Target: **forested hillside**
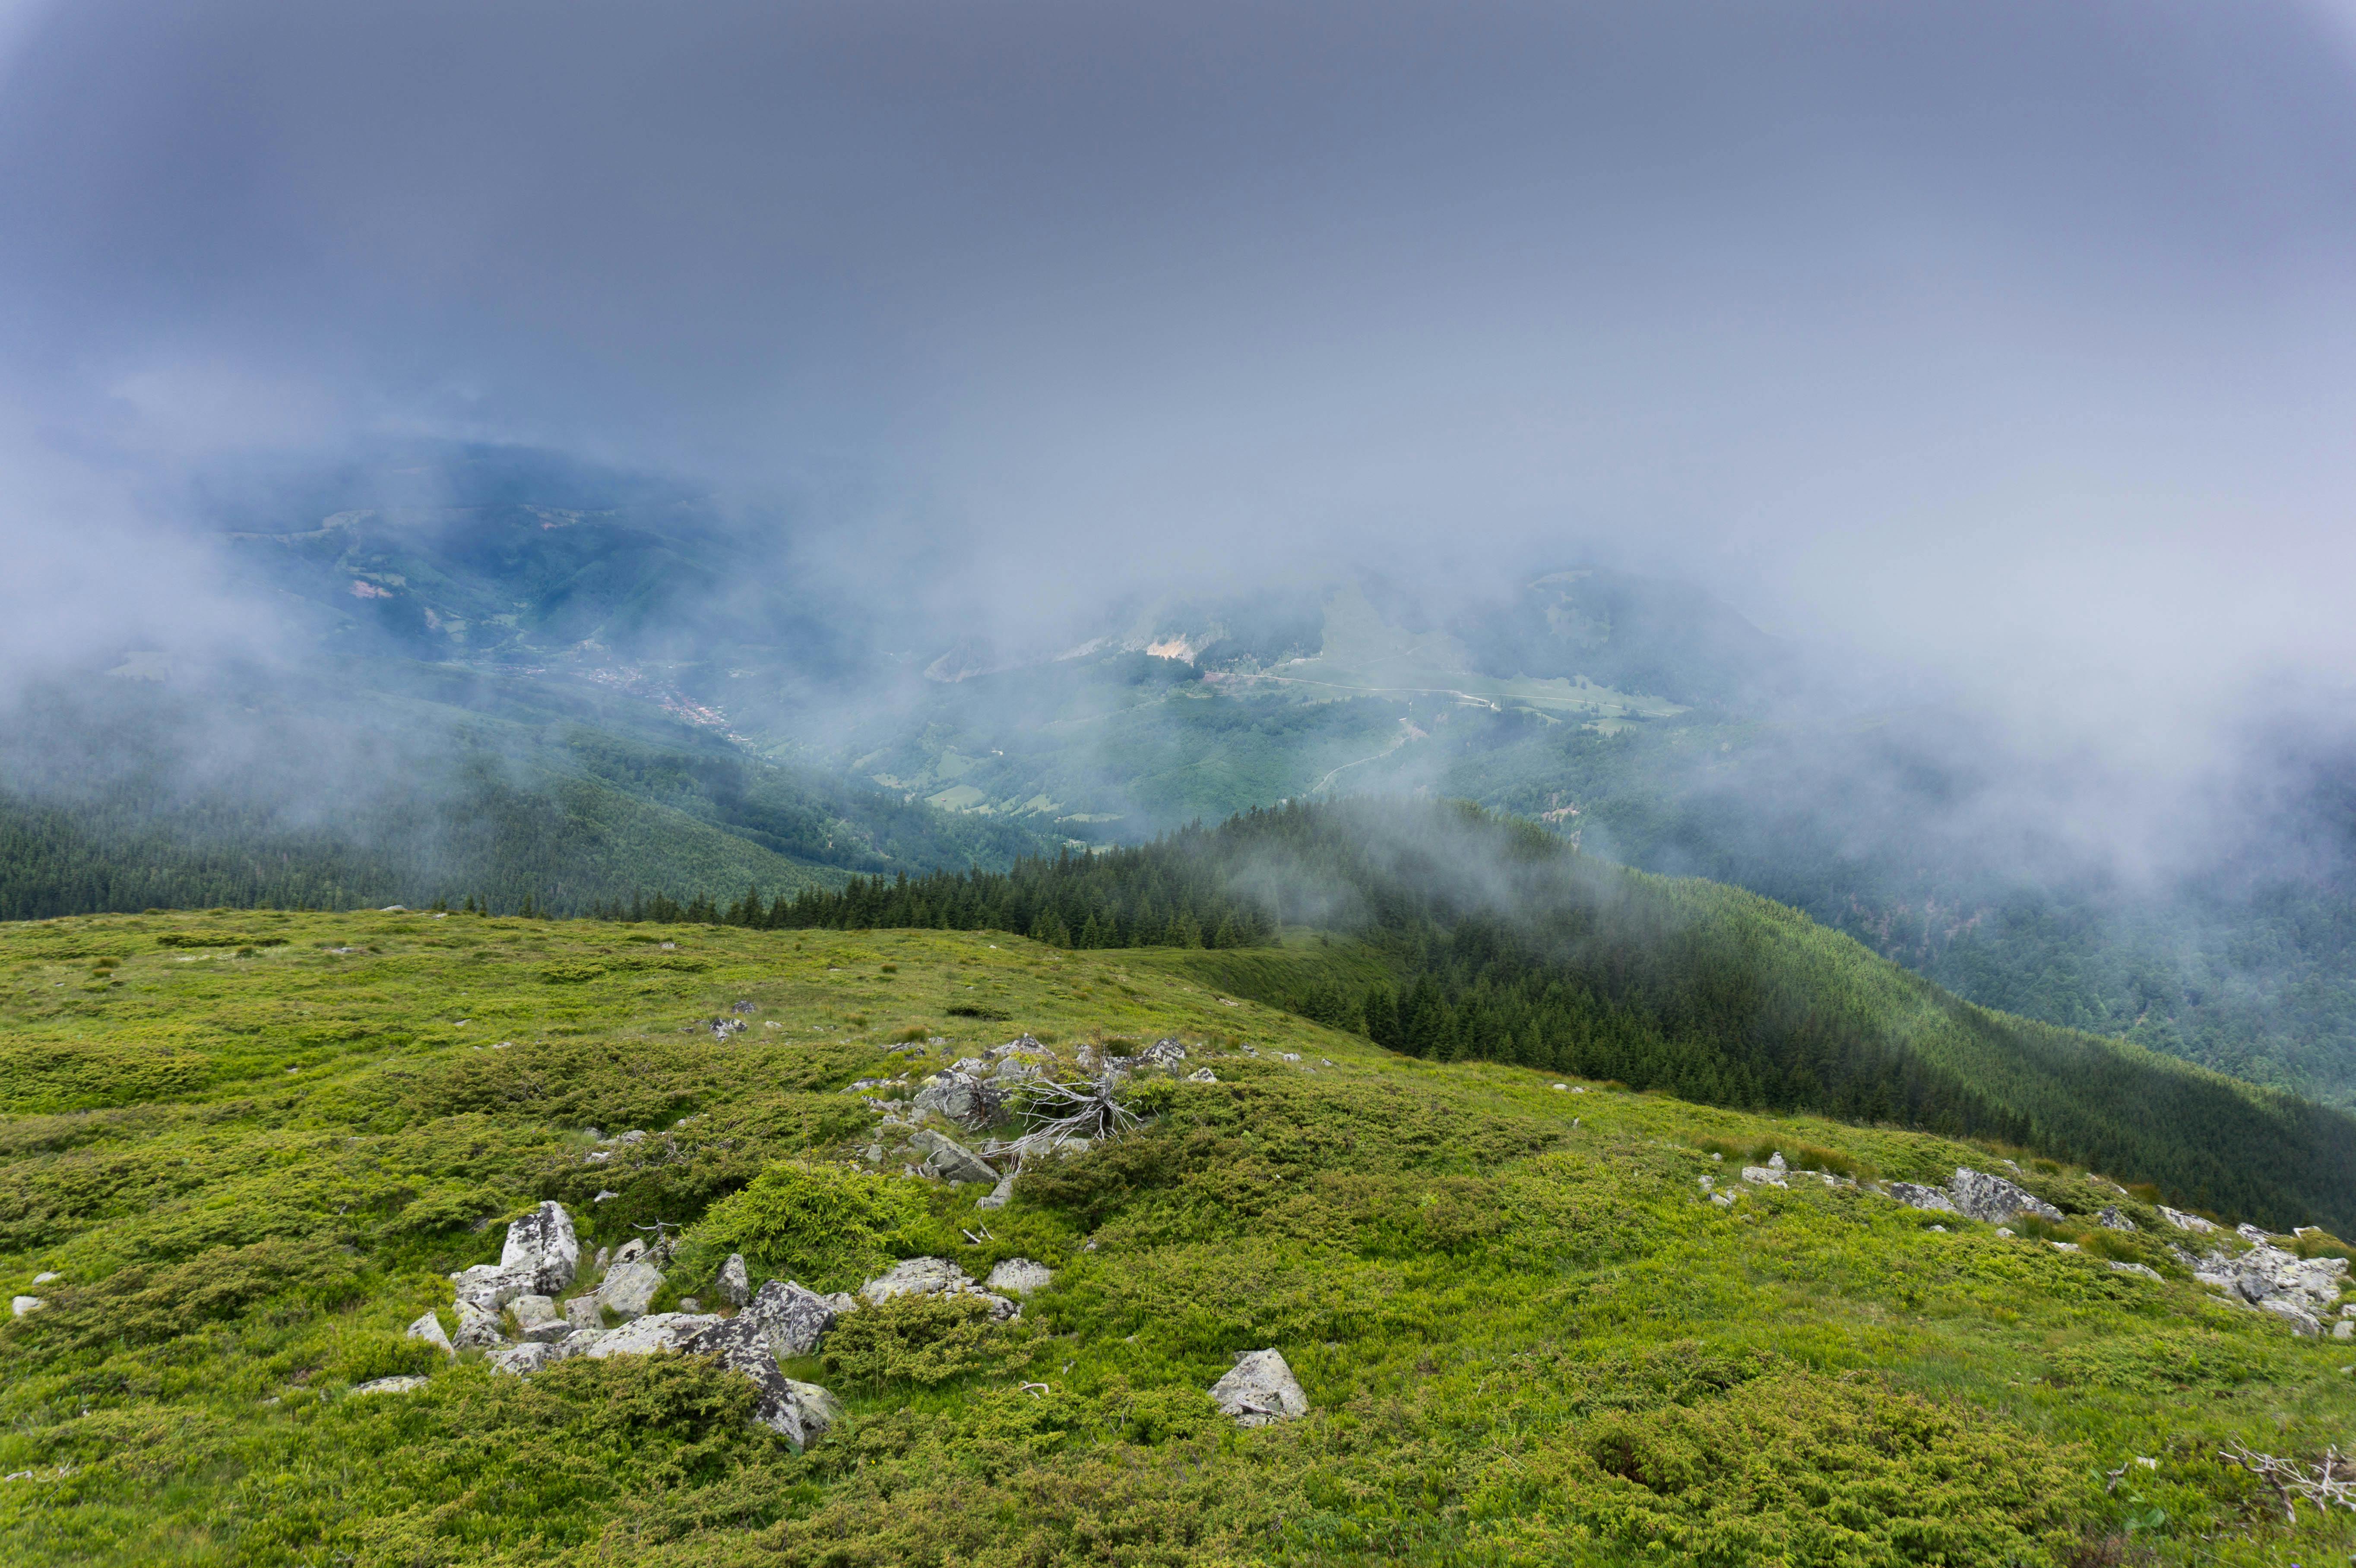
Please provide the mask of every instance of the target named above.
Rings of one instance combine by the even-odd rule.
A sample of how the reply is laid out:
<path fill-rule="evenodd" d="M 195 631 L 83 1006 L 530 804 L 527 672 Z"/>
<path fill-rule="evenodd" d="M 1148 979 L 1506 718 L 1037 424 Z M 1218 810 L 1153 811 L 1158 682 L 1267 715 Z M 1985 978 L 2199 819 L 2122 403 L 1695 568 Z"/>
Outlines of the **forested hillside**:
<path fill-rule="evenodd" d="M 1312 923 L 1362 936 L 1394 967 L 1398 984 L 1349 987 L 1309 961 L 1289 972 L 1235 967 L 1227 983 L 1417 1056 L 1500 1061 L 1621 1081 L 1712 1104 L 1816 1112 L 2000 1139 L 2158 1183 L 2179 1201 L 2241 1208 L 2281 1225 L 2356 1220 L 2356 1120 L 2291 1096 L 2253 1088 L 2133 1047 L 1970 1005 L 1789 908 L 1725 885 L 1655 878 L 1590 859 L 1530 827 L 1457 806 L 1359 801 L 1258 812 L 1137 849 L 1024 863 L 1011 872 L 853 885 L 735 908 L 735 922 L 769 926 L 1001 928 L 1087 948 L 1202 942 L 1215 949 L 1249 946 L 1275 925 Z"/>

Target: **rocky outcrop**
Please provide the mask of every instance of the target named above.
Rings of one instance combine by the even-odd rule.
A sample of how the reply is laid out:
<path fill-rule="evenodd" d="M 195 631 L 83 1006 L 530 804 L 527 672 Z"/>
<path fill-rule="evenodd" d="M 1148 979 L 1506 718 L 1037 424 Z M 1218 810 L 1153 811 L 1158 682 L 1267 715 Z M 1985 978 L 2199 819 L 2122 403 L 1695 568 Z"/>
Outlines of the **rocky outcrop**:
<path fill-rule="evenodd" d="M 594 1295 L 574 1297 L 564 1304 L 563 1314 L 566 1323 L 575 1332 L 601 1329 L 605 1325 L 600 1306 Z"/>
<path fill-rule="evenodd" d="M 2095 1219 L 2097 1223 L 2107 1229 L 2131 1232 L 2138 1231 L 2139 1227 L 2115 1204 L 2104 1208 L 2096 1214 Z"/>
<path fill-rule="evenodd" d="M 2129 1274 L 2157 1281 L 2163 1277 L 2155 1270 L 2145 1264 L 2128 1262 L 2113 1261 L 2108 1264 L 2110 1271 Z"/>
<path fill-rule="evenodd" d="M 573 1327 L 558 1310 L 554 1302 L 547 1296 L 527 1295 L 517 1298 L 511 1307 L 521 1337 L 529 1341 L 546 1342 L 563 1339 L 573 1331 Z"/>
<path fill-rule="evenodd" d="M 1001 1321 L 1019 1315 L 1019 1307 L 1008 1298 L 982 1290 L 960 1266 L 937 1257 L 920 1257 L 901 1262 L 884 1275 L 863 1284 L 857 1295 L 863 1301 L 879 1304 L 904 1295 L 971 1295 L 989 1305 L 993 1317 Z"/>
<path fill-rule="evenodd" d="M 1959 1212 L 1945 1189 L 1905 1182 L 1893 1181 L 1888 1184 L 1888 1192 L 1890 1197 L 1910 1207 L 1929 1211 L 1954 1213 Z"/>
<path fill-rule="evenodd" d="M 1015 1258 L 1002 1261 L 994 1266 L 987 1279 L 985 1288 L 991 1293 L 1021 1295 L 1045 1289 L 1052 1282 L 1055 1272 L 1044 1265 L 1025 1258 Z"/>
<path fill-rule="evenodd" d="M 487 1307 L 473 1300 L 461 1299 L 455 1305 L 460 1326 L 450 1342 L 456 1349 L 489 1349 L 504 1342 L 500 1315 L 498 1310 Z"/>
<path fill-rule="evenodd" d="M 788 1379 L 779 1371 L 775 1357 L 759 1326 L 743 1316 L 718 1321 L 688 1336 L 680 1347 L 687 1354 L 717 1356 L 723 1365 L 747 1377 L 759 1391 L 754 1419 L 787 1437 L 799 1451 L 841 1417 L 841 1407 L 829 1392 L 817 1385 Z"/>
<path fill-rule="evenodd" d="M 2179 1229 L 2199 1233 L 2214 1232 L 2218 1228 L 2214 1223 L 2201 1217 L 2161 1205 L 2158 1211 L 2170 1224 Z"/>
<path fill-rule="evenodd" d="M 772 1354 L 781 1360 L 812 1354 L 841 1313 L 835 1302 L 791 1281 L 772 1280 L 765 1284 L 747 1305 L 736 1321 L 753 1323 L 766 1341 Z"/>
<path fill-rule="evenodd" d="M 2267 1242 L 2259 1242 L 2237 1255 L 2220 1248 L 2192 1261 L 2196 1280 L 2253 1307 L 2280 1315 L 2302 1334 L 2320 1334 L 2318 1318 L 2332 1310 L 2348 1278 L 2349 1264 L 2344 1258 L 2303 1259 Z"/>
<path fill-rule="evenodd" d="M 446 1354 L 455 1356 L 456 1351 L 435 1312 L 429 1310 L 410 1325 L 405 1331 L 405 1337 L 420 1339 L 441 1349 Z"/>
<path fill-rule="evenodd" d="M 2058 1222 L 2064 1218 L 2061 1211 L 2008 1180 L 1965 1168 L 1957 1168 L 1948 1190 L 1958 1213 L 1991 1223 L 2001 1223 L 2026 1214 Z"/>
<path fill-rule="evenodd" d="M 641 1256 L 616 1264 L 608 1272 L 595 1292 L 595 1299 L 603 1309 L 626 1320 L 644 1315 L 664 1283 L 664 1276 L 655 1265 Z"/>
<path fill-rule="evenodd" d="M 1280 1352 L 1271 1348 L 1239 1354 L 1235 1367 L 1214 1384 L 1209 1392 L 1215 1405 L 1244 1427 L 1258 1427 L 1282 1420 L 1297 1419 L 1308 1413 L 1309 1401 Z"/>
<path fill-rule="evenodd" d="M 924 1168 L 930 1173 L 950 1182 L 975 1181 L 997 1183 L 1001 1174 L 973 1152 L 939 1133 L 921 1127 L 910 1135 L 909 1147 L 925 1152 Z"/>
<path fill-rule="evenodd" d="M 537 1209 L 509 1224 L 498 1268 L 501 1273 L 517 1276 L 524 1285 L 519 1293 L 555 1296 L 572 1285 L 579 1268 L 580 1248 L 570 1217 L 561 1204 L 544 1200 Z"/>
<path fill-rule="evenodd" d="M 1788 1167 L 1781 1152 L 1776 1152 L 1765 1167 L 1749 1166 L 1742 1168 L 1740 1174 L 1742 1180 L 1759 1185 L 1787 1186 Z"/>
<path fill-rule="evenodd" d="M 723 1264 L 716 1277 L 715 1287 L 718 1294 L 732 1305 L 742 1307 L 750 1300 L 751 1289 L 748 1272 L 742 1253 L 732 1253 Z"/>

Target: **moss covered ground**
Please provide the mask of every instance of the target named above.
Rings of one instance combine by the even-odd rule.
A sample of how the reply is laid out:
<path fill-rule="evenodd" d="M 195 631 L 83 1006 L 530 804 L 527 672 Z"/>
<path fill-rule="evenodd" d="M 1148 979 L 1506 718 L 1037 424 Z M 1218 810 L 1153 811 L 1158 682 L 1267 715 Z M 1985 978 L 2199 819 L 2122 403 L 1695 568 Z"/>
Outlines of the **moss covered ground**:
<path fill-rule="evenodd" d="M 0 1560 L 28 1563 L 2326 1563 L 2356 1552 L 2356 1532 L 2217 1459 L 2225 1443 L 2310 1459 L 2356 1435 L 2356 1346 L 2307 1339 L 2190 1282 L 2148 1208 L 2083 1172 L 2029 1161 L 2019 1178 L 2071 1217 L 2011 1236 L 1809 1176 L 1715 1206 L 1701 1189 L 1765 1150 L 1846 1174 L 1933 1182 L 2005 1154 L 1886 1127 L 1748 1115 L 1495 1064 L 1422 1062 L 1221 992 L 1208 955 L 1145 949 L 1065 954 L 991 933 L 778 933 L 395 914 L 232 913 L 72 918 L 0 930 L 0 1276 L 47 1305 L 0 1328 Z M 971 1269 L 1022 1254 L 1059 1271 L 1012 1326 L 911 1308 L 787 1371 L 836 1388 L 849 1418 L 804 1455 L 750 1422 L 751 1384 L 694 1360 L 573 1360 L 520 1381 L 402 1338 L 411 1318 L 450 1301 L 448 1271 L 497 1258 L 502 1221 L 541 1198 L 564 1201 L 594 1249 L 659 1221 L 687 1225 L 781 1160 L 855 1160 L 874 1118 L 847 1084 L 896 1064 L 894 1037 L 936 1038 L 938 1062 L 1027 1030 L 1054 1044 L 1179 1036 L 1221 1082 L 1152 1085 L 1144 1131 L 1024 1179 L 1007 1209 L 976 1211 L 984 1187 L 910 1182 L 924 1201 L 896 1240 Z M 1247 1432 L 1216 1416 L 1204 1392 L 1241 1349 L 1281 1349 L 1314 1404 L 1307 1420 Z M 354 1395 L 355 1385 L 398 1372 L 430 1375 L 418 1392 Z M 2116 1201 L 2146 1229 L 2102 1231 L 2091 1212 Z M 649 1133 L 601 1162 L 592 1130 Z M 743 1000 L 749 1028 L 723 1040 L 706 1023 Z"/>

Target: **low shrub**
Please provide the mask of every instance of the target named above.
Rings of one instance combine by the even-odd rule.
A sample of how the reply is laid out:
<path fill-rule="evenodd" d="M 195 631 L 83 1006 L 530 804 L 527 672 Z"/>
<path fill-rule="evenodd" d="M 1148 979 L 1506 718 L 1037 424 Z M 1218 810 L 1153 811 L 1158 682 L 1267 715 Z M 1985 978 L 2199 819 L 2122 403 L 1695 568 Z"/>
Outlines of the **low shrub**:
<path fill-rule="evenodd" d="M 684 1234 L 680 1250 L 680 1277 L 696 1279 L 712 1274 L 731 1253 L 742 1253 L 755 1281 L 766 1277 L 792 1278 L 822 1292 L 853 1287 L 896 1258 L 904 1233 L 922 1226 L 927 1216 L 921 1197 L 909 1183 L 838 1166 L 787 1161 L 773 1164 L 744 1189 L 717 1201 Z"/>

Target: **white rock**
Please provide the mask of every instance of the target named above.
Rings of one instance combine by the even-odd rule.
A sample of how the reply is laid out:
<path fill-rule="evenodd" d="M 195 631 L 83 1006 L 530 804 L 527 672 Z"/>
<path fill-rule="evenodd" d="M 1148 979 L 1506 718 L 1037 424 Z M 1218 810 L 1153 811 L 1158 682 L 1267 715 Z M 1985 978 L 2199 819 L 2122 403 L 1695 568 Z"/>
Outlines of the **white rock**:
<path fill-rule="evenodd" d="M 574 1297 L 563 1304 L 563 1314 L 566 1321 L 575 1333 L 598 1330 L 604 1327 L 602 1312 L 595 1297 L 593 1294 Z"/>
<path fill-rule="evenodd" d="M 2283 1317 L 2300 1336 L 2318 1337 L 2321 1331 L 2320 1325 L 2315 1317 L 2290 1299 L 2284 1297 L 2272 1297 L 2254 1303 L 2259 1309 Z"/>
<path fill-rule="evenodd" d="M 519 1331 L 525 1339 L 539 1342 L 549 1342 L 562 1339 L 571 1332 L 573 1327 L 550 1297 L 539 1295 L 527 1295 L 518 1298 L 512 1307 Z"/>
<path fill-rule="evenodd" d="M 622 1354 L 648 1354 L 661 1350 L 682 1349 L 686 1341 L 702 1330 L 723 1321 L 718 1315 L 666 1313 L 637 1317 L 623 1326 L 602 1334 L 580 1352 L 588 1359 L 598 1360 Z"/>
<path fill-rule="evenodd" d="M 1247 1428 L 1304 1416 L 1310 1407 L 1307 1398 L 1281 1354 L 1273 1348 L 1244 1353 L 1237 1358 L 1237 1365 L 1212 1386 L 1210 1395 L 1218 1408 Z"/>
<path fill-rule="evenodd" d="M 352 1395 L 388 1393 L 406 1393 L 425 1386 L 428 1380 L 422 1376 L 401 1375 L 378 1379 L 355 1386 L 348 1392 Z"/>
<path fill-rule="evenodd" d="M 19 1318 L 41 1309 L 46 1304 L 45 1299 L 27 1295 L 16 1295 L 12 1297 L 12 1316 Z"/>
<path fill-rule="evenodd" d="M 1784 1171 L 1770 1167 L 1745 1166 L 1741 1170 L 1740 1174 L 1743 1180 L 1761 1185 L 1770 1185 L 1781 1188 L 1787 1186 Z"/>
<path fill-rule="evenodd" d="M 2060 1211 L 2011 1181 L 1965 1168 L 1957 1168 L 1948 1190 L 1957 1211 L 1965 1216 L 1989 1222 L 2002 1222 L 2028 1213 L 2057 1223 L 2064 1218 Z"/>
<path fill-rule="evenodd" d="M 926 1256 L 901 1261 L 884 1275 L 862 1285 L 856 1294 L 868 1302 L 880 1303 L 902 1295 L 926 1295 L 972 1290 L 975 1283 L 962 1268 L 946 1259 Z"/>
<path fill-rule="evenodd" d="M 1023 1295 L 1046 1288 L 1052 1282 L 1054 1272 L 1044 1265 L 1023 1257 L 1001 1261 L 991 1271 L 985 1283 L 988 1291 L 1004 1294 Z"/>
<path fill-rule="evenodd" d="M 62 1276 L 56 1271 L 46 1271 L 36 1275 L 32 1282 L 36 1286 L 56 1281 Z"/>
<path fill-rule="evenodd" d="M 2169 1222 L 2179 1229 L 2198 1232 L 2214 1232 L 2219 1227 L 2204 1218 L 2160 1205 L 2158 1211 Z"/>
<path fill-rule="evenodd" d="M 636 1318 L 645 1314 L 664 1283 L 664 1276 L 655 1265 L 641 1257 L 634 1257 L 609 1270 L 594 1294 L 600 1307 L 622 1318 Z"/>
<path fill-rule="evenodd" d="M 1887 1185 L 1890 1197 L 1908 1206 L 1922 1211 L 1954 1213 L 1957 1211 L 1953 1201 L 1944 1189 L 1912 1183 L 1892 1181 Z"/>
<path fill-rule="evenodd" d="M 717 1293 L 733 1305 L 742 1308 L 751 1298 L 751 1288 L 747 1268 L 741 1253 L 732 1253 L 722 1265 L 715 1282 Z"/>
<path fill-rule="evenodd" d="M 566 1346 L 541 1340 L 529 1340 L 493 1350 L 485 1359 L 495 1371 L 521 1377 L 535 1372 L 566 1357 Z"/>
<path fill-rule="evenodd" d="M 996 1210 L 1004 1207 L 1011 1198 L 1015 1180 L 1013 1173 L 1001 1178 L 992 1191 L 976 1201 L 977 1210 Z"/>
<path fill-rule="evenodd" d="M 2342 1318 L 2332 1325 L 2332 1336 L 2335 1339 L 2345 1340 L 2356 1338 L 2356 1320 Z"/>
<path fill-rule="evenodd" d="M 738 1320 L 755 1324 L 775 1358 L 790 1359 L 812 1353 L 845 1309 L 837 1299 L 820 1296 L 794 1282 L 770 1280 L 752 1297 Z"/>
<path fill-rule="evenodd" d="M 509 1225 L 499 1264 L 500 1272 L 523 1277 L 529 1293 L 553 1296 L 573 1284 L 580 1260 L 579 1243 L 568 1213 L 560 1203 L 543 1200 L 535 1211 L 514 1221 Z"/>
<path fill-rule="evenodd" d="M 2109 1270 L 2137 1275 L 2157 1281 L 2163 1278 L 2157 1271 L 2144 1264 L 2127 1262 L 2112 1261 L 2108 1264 Z"/>
<path fill-rule="evenodd" d="M 405 1337 L 418 1339 L 436 1347 L 447 1354 L 455 1356 L 456 1351 L 434 1311 L 429 1310 L 410 1325 L 405 1331 Z"/>
<path fill-rule="evenodd" d="M 500 1316 L 497 1310 L 486 1307 L 472 1300 L 461 1300 L 455 1305 L 460 1326 L 452 1339 L 453 1347 L 459 1349 L 492 1348 L 504 1343 Z"/>

